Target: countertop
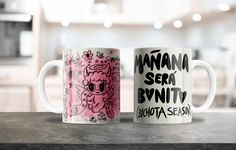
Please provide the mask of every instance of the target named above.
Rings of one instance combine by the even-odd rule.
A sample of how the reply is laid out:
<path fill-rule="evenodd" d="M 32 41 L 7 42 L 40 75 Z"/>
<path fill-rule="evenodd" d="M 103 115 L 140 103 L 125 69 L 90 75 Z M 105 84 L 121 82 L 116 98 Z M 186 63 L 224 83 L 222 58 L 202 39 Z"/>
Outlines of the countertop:
<path fill-rule="evenodd" d="M 16 149 L 37 149 L 41 150 L 46 149 L 108 149 L 158 149 L 156 148 L 165 149 L 192 149 L 190 150 L 199 149 L 236 149 L 236 112 L 222 112 L 218 113 L 214 112 L 207 112 L 198 114 L 194 114 L 193 123 L 188 124 L 168 125 L 134 124 L 132 119 L 133 115 L 132 113 L 122 113 L 120 123 L 112 124 L 89 125 L 71 124 L 66 124 L 61 122 L 61 114 L 45 113 L 24 113 L 20 112 L 18 113 L 0 113 L 0 149 L 7 149 L 11 150 Z"/>

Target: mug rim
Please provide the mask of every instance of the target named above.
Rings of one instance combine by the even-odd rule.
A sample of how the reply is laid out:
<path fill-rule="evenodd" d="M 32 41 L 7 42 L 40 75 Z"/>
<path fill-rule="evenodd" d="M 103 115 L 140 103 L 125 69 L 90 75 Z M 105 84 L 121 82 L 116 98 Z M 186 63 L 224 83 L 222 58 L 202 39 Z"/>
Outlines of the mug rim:
<path fill-rule="evenodd" d="M 141 47 L 133 49 L 136 51 L 141 50 L 145 50 L 156 49 L 171 50 L 183 50 L 192 51 L 192 49 L 191 48 L 181 47 Z"/>
<path fill-rule="evenodd" d="M 116 48 L 114 48 L 110 47 L 112 48 L 106 47 L 78 47 L 76 48 L 62 48 L 63 53 L 64 52 L 72 50 L 101 50 L 108 51 L 106 50 L 120 51 L 120 49 Z"/>

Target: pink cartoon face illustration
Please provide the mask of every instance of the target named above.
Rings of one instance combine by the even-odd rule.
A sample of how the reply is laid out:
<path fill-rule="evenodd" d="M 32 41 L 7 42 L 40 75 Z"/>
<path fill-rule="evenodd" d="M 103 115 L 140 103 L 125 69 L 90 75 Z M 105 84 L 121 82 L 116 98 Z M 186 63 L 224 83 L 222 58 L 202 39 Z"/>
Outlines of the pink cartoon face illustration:
<path fill-rule="evenodd" d="M 110 67 L 107 67 L 106 64 L 95 64 L 97 65 L 89 66 L 85 69 L 84 74 L 85 79 L 83 83 L 84 83 L 85 87 L 91 94 L 96 95 L 100 95 L 106 93 L 110 83 L 110 77 L 111 71 Z"/>
<path fill-rule="evenodd" d="M 96 95 L 97 94 L 103 94 L 106 89 L 107 85 L 106 86 L 105 81 L 99 81 L 101 80 L 98 81 L 90 82 L 88 86 L 88 88 L 91 93 Z"/>
<path fill-rule="evenodd" d="M 96 64 L 91 66 L 89 65 L 87 66 L 84 71 L 84 80 L 83 82 L 85 90 L 84 93 L 88 93 L 85 99 L 87 101 L 89 110 L 90 110 L 94 113 L 99 113 L 105 106 L 107 100 L 111 98 L 109 91 L 110 84 L 111 80 L 110 78 L 111 74 L 111 70 L 108 64 Z"/>

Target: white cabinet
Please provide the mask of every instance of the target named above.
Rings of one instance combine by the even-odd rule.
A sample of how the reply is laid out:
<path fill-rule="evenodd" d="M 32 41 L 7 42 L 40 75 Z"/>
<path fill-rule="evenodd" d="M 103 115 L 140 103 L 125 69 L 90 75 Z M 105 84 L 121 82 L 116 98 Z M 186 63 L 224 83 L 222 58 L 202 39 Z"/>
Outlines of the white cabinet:
<path fill-rule="evenodd" d="M 20 86 L 18 85 L 25 86 L 30 86 L 32 82 L 33 75 L 33 67 L 30 65 L 1 65 L 0 68 L 0 87 L 5 85 L 9 86 L 10 85 L 14 86 L 15 85 Z"/>
<path fill-rule="evenodd" d="M 33 71 L 32 67 L 29 65 L 16 65 L 18 66 L 12 65 L 1 65 L 0 68 L 0 112 L 24 112 L 33 111 L 34 106 L 32 104 L 32 86 L 31 86 Z"/>
<path fill-rule="evenodd" d="M 120 111 L 123 112 L 133 112 L 133 106 L 134 100 L 133 96 L 134 98 L 133 89 L 133 79 L 121 79 L 121 83 L 120 96 Z"/>
<path fill-rule="evenodd" d="M 123 16 L 128 18 L 131 20 L 137 20 L 146 21 L 150 20 L 155 21 L 155 20 L 157 21 L 160 17 L 159 3 L 161 3 L 157 0 L 147 0 L 149 1 L 143 0 L 123 0 L 122 14 Z"/>
<path fill-rule="evenodd" d="M 0 112 L 27 112 L 32 111 L 32 106 L 31 99 L 32 91 L 30 87 L 24 86 L 0 86 Z"/>
<path fill-rule="evenodd" d="M 190 13 L 191 9 L 192 9 L 192 5 L 193 1 L 187 0 L 180 0 L 176 1 L 170 0 L 160 0 L 159 3 L 159 12 L 161 15 L 161 21 L 163 22 L 167 22 L 172 20 L 175 19 L 179 18 L 189 13 Z"/>
<path fill-rule="evenodd" d="M 184 15 L 188 13 L 192 10 L 192 1 L 186 0 L 177 0 L 179 1 L 168 0 L 162 1 L 164 0 L 124 0 L 102 1 L 103 4 L 101 9 L 104 8 L 103 12 L 95 12 L 98 5 L 95 1 L 91 0 L 87 1 L 70 1 L 66 4 L 63 0 L 59 2 L 55 0 L 49 1 L 43 1 L 43 8 L 46 20 L 49 22 L 58 22 L 67 21 L 75 23 L 79 23 L 100 24 L 107 20 L 111 21 L 115 24 L 141 24 L 152 25 L 156 21 L 160 21 L 165 22 L 176 18 Z M 85 12 L 84 10 L 79 8 L 87 8 Z M 112 7 L 113 6 L 116 6 L 116 9 Z M 54 9 L 56 11 L 50 11 Z M 57 5 L 54 4 L 57 3 Z M 112 8 L 114 9 L 108 9 Z"/>

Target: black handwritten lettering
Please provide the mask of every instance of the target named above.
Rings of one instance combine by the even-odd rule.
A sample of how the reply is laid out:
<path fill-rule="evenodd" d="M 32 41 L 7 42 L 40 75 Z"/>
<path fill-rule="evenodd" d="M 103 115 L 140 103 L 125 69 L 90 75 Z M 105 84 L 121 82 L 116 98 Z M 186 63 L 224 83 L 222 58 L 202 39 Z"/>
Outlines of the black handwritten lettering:
<path fill-rule="evenodd" d="M 160 68 L 160 63 L 161 57 L 161 53 L 158 53 L 156 56 L 156 58 L 153 54 L 151 57 L 151 63 L 152 61 L 150 69 L 153 70 L 154 68 L 154 64 L 155 66 L 155 67 L 158 71 Z"/>
<path fill-rule="evenodd" d="M 150 89 L 150 91 L 147 87 L 145 90 L 148 100 L 150 101 L 154 92 L 154 89 Z"/>
<path fill-rule="evenodd" d="M 175 107 L 168 107 L 167 110 L 167 115 L 170 116 L 181 116 L 186 115 L 190 116 L 191 115 L 190 111 L 191 112 L 190 110 L 191 108 L 189 104 L 187 105 L 189 106 Z"/>
<path fill-rule="evenodd" d="M 170 71 L 171 69 L 171 64 L 170 60 L 169 55 L 168 53 L 164 53 L 162 59 L 162 63 L 161 67 L 164 68 L 166 66 Z"/>
<path fill-rule="evenodd" d="M 167 118 L 167 116 L 173 116 L 180 117 L 184 115 L 191 115 L 191 108 L 189 104 L 186 105 L 185 101 L 187 98 L 187 92 L 180 87 L 176 86 L 178 79 L 175 74 L 179 71 L 184 71 L 189 72 L 189 61 L 188 55 L 182 52 L 178 54 L 161 53 L 159 49 L 154 49 L 149 53 L 143 54 L 145 55 L 140 54 L 136 55 L 135 58 L 134 73 L 144 74 L 145 79 L 143 80 L 144 84 L 149 86 L 139 87 L 137 93 L 138 104 L 142 104 L 137 107 L 136 114 L 137 119 L 145 117 L 154 117 L 158 119 L 162 116 L 163 118 Z M 142 105 L 144 103 L 149 103 L 147 102 L 155 103 L 159 103 L 153 107 L 149 107 L 143 108 Z M 182 104 L 181 107 L 174 105 L 175 104 Z M 163 104 L 167 104 L 171 107 L 166 107 L 167 106 Z M 160 107 L 155 107 L 156 106 L 160 106 Z M 153 87 L 157 86 L 157 88 Z M 156 86 L 150 86 L 155 85 Z"/>
<path fill-rule="evenodd" d="M 148 89 L 147 87 L 145 90 L 141 88 L 138 88 L 138 103 L 144 103 L 148 98 L 148 101 L 154 100 L 157 103 L 161 102 L 162 103 L 169 103 L 171 100 L 175 105 L 175 102 L 176 104 L 178 99 L 181 104 L 185 101 L 187 94 L 187 92 L 185 91 L 181 91 L 181 89 L 177 87 L 168 88 L 164 88 L 164 87 L 160 89 L 160 90 L 152 88 Z M 170 99 L 171 96 L 169 95 L 173 95 L 172 98 L 173 99 Z"/>
<path fill-rule="evenodd" d="M 154 83 L 153 76 L 154 78 L 154 74 L 152 72 L 148 72 L 146 75 L 146 80 L 145 78 L 144 83 L 148 85 L 152 85 Z"/>
<path fill-rule="evenodd" d="M 155 117 L 158 119 L 162 116 L 165 118 L 167 118 L 166 112 L 165 111 L 163 107 L 151 107 L 143 108 L 140 106 L 138 106 L 136 111 L 137 113 L 137 119 L 146 117 L 150 117 L 149 118 L 154 116 Z"/>
<path fill-rule="evenodd" d="M 154 67 L 158 70 L 161 68 L 165 68 L 169 70 L 175 70 L 177 67 L 179 71 L 183 70 L 187 70 L 185 71 L 189 72 L 189 70 L 188 55 L 184 53 L 183 58 L 181 54 L 178 55 L 178 59 L 174 54 L 170 56 L 169 55 L 168 53 L 164 53 L 163 56 L 161 53 L 155 52 L 156 53 L 146 54 L 145 53 L 144 57 L 141 55 L 136 55 L 135 58 L 134 72 L 136 73 L 138 67 L 138 70 L 139 74 L 142 74 L 144 70 L 145 65 L 146 66 L 152 71 L 153 71 Z"/>
<path fill-rule="evenodd" d="M 136 68 L 138 67 L 140 75 L 141 74 L 142 74 L 144 69 L 143 66 L 142 55 L 138 55 L 140 56 L 136 56 L 135 59 L 134 71 L 136 74 Z"/>
<path fill-rule="evenodd" d="M 186 69 L 187 72 L 189 72 L 189 66 L 188 59 L 188 55 L 186 54 L 184 54 L 182 66 L 183 69 Z"/>
<path fill-rule="evenodd" d="M 150 85 L 154 84 L 154 80 L 155 82 L 155 83 L 159 84 L 164 85 L 166 84 L 175 86 L 176 82 L 175 80 L 175 76 L 174 73 L 171 73 L 169 76 L 167 73 L 163 73 L 163 74 L 158 73 L 154 75 L 154 73 L 153 72 L 149 72 L 145 74 L 146 79 L 144 81 L 145 84 Z"/>
<path fill-rule="evenodd" d="M 145 91 L 141 88 L 139 88 L 138 91 L 138 103 L 142 103 L 145 102 L 145 98 L 144 95 Z"/>
<path fill-rule="evenodd" d="M 173 70 L 175 70 L 175 67 L 176 65 L 180 72 L 182 69 L 181 64 L 182 54 L 180 53 L 178 57 L 178 59 L 174 56 L 176 55 L 172 55 L 172 62 Z"/>
<path fill-rule="evenodd" d="M 149 53 L 153 54 L 151 53 L 156 53 L 160 51 L 159 49 L 157 50 L 153 50 Z"/>
<path fill-rule="evenodd" d="M 189 105 L 188 106 L 176 107 L 170 107 L 166 108 L 162 107 L 142 107 L 140 104 L 137 108 L 136 113 L 137 111 L 136 116 L 137 119 L 142 118 L 149 117 L 147 118 L 154 117 L 158 119 L 162 116 L 163 118 L 167 118 L 167 116 L 174 116 L 181 117 L 185 115 L 190 116 L 191 114 L 190 108 L 191 109 Z"/>

